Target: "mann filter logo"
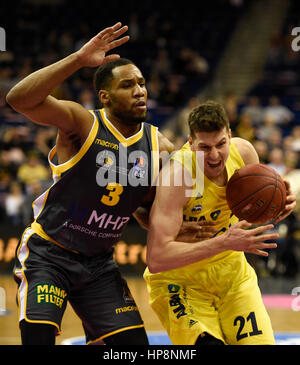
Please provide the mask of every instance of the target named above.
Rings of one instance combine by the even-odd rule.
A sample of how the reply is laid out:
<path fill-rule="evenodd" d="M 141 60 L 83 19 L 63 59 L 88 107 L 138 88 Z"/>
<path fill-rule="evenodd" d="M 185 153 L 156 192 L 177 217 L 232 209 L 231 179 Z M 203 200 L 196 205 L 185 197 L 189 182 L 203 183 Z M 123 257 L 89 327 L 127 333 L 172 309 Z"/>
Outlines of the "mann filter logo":
<path fill-rule="evenodd" d="M 67 295 L 68 294 L 64 291 L 66 290 L 61 289 L 54 285 L 45 283 L 46 284 L 38 284 L 36 287 L 36 303 L 39 304 L 51 304 L 55 305 L 60 308 L 62 308 L 62 306 Z"/>
<path fill-rule="evenodd" d="M 0 51 L 6 51 L 6 33 L 4 28 L 0 27 Z"/>

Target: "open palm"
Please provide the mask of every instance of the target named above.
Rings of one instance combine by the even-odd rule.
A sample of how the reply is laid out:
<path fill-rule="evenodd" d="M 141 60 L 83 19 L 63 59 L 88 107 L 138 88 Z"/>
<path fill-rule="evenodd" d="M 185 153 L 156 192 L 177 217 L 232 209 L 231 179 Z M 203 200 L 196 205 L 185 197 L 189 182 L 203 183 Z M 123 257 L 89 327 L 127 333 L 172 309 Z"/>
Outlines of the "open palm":
<path fill-rule="evenodd" d="M 112 54 L 107 56 L 106 53 L 112 49 L 117 47 L 123 44 L 129 40 L 129 36 L 125 36 L 121 38 L 118 38 L 122 35 L 128 30 L 127 26 L 120 27 L 123 25 L 119 22 L 114 25 L 114 26 L 106 28 L 100 32 L 82 47 L 77 53 L 79 61 L 83 66 L 92 67 L 96 67 L 109 62 L 113 61 L 121 57 L 117 54 Z"/>

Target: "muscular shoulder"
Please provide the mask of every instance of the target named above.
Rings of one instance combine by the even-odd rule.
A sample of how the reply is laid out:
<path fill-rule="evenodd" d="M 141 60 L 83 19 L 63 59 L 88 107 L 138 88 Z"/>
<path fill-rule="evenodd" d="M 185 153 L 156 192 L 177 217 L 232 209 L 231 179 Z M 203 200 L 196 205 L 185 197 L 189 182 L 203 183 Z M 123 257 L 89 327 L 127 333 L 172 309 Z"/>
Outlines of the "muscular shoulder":
<path fill-rule="evenodd" d="M 248 164 L 259 163 L 259 159 L 256 151 L 252 144 L 248 141 L 244 139 L 237 137 L 233 138 L 232 137 L 232 141 L 236 147 L 242 158 L 245 164 Z"/>
<path fill-rule="evenodd" d="M 173 151 L 174 153 L 174 146 L 172 142 L 161 133 L 158 131 L 159 150 L 159 152 L 165 151 L 169 153 L 170 155 Z"/>

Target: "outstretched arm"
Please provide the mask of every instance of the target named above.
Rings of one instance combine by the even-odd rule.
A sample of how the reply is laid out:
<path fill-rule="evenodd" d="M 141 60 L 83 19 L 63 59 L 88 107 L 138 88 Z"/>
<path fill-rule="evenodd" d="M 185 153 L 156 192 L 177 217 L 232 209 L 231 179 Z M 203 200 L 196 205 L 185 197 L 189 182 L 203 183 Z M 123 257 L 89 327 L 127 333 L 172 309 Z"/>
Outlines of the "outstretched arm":
<path fill-rule="evenodd" d="M 54 89 L 72 74 L 83 67 L 95 67 L 118 58 L 118 54 L 106 55 L 108 51 L 126 42 L 129 38 L 128 36 L 117 39 L 127 31 L 127 26 L 121 27 L 121 23 L 118 23 L 113 26 L 105 29 L 95 36 L 78 51 L 51 65 L 32 73 L 12 88 L 6 98 L 8 103 L 17 111 L 25 115 L 30 119 L 39 124 L 55 126 L 63 133 L 69 134 L 79 132 L 88 133 L 89 128 L 78 131 L 78 125 L 91 125 L 93 118 L 90 113 L 79 104 L 69 101 L 58 100 L 50 95 Z"/>
<path fill-rule="evenodd" d="M 184 241 L 176 241 L 182 222 L 183 208 L 187 201 L 186 191 L 190 186 L 183 183 L 180 187 L 174 185 L 168 186 L 157 185 L 156 196 L 150 213 L 149 228 L 147 244 L 147 264 L 150 271 L 154 273 L 177 268 L 214 256 L 219 253 L 228 250 L 242 251 L 264 256 L 269 255 L 263 249 L 276 247 L 276 243 L 265 243 L 264 241 L 278 238 L 278 233 L 263 233 L 273 228 L 273 225 L 268 225 L 255 228 L 249 228 L 253 225 L 244 221 L 238 222 L 222 235 L 192 243 Z M 170 181 L 178 181 L 177 177 L 182 176 L 182 166 L 175 161 L 169 165 L 164 167 L 160 173 L 170 174 Z"/>

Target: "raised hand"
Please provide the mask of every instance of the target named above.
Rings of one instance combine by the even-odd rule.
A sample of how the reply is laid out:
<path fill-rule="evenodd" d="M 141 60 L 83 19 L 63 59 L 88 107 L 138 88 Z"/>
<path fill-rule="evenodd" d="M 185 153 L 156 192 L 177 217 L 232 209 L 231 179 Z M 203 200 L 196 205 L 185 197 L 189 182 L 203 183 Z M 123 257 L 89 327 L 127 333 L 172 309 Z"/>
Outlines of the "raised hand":
<path fill-rule="evenodd" d="M 101 65 L 115 60 L 121 57 L 117 54 L 106 55 L 109 51 L 125 43 L 129 40 L 129 36 L 125 36 L 121 38 L 118 37 L 122 36 L 128 29 L 127 25 L 122 27 L 121 21 L 110 27 L 106 28 L 100 32 L 88 42 L 79 50 L 76 53 L 78 57 L 79 62 L 82 67 L 96 67 Z"/>

